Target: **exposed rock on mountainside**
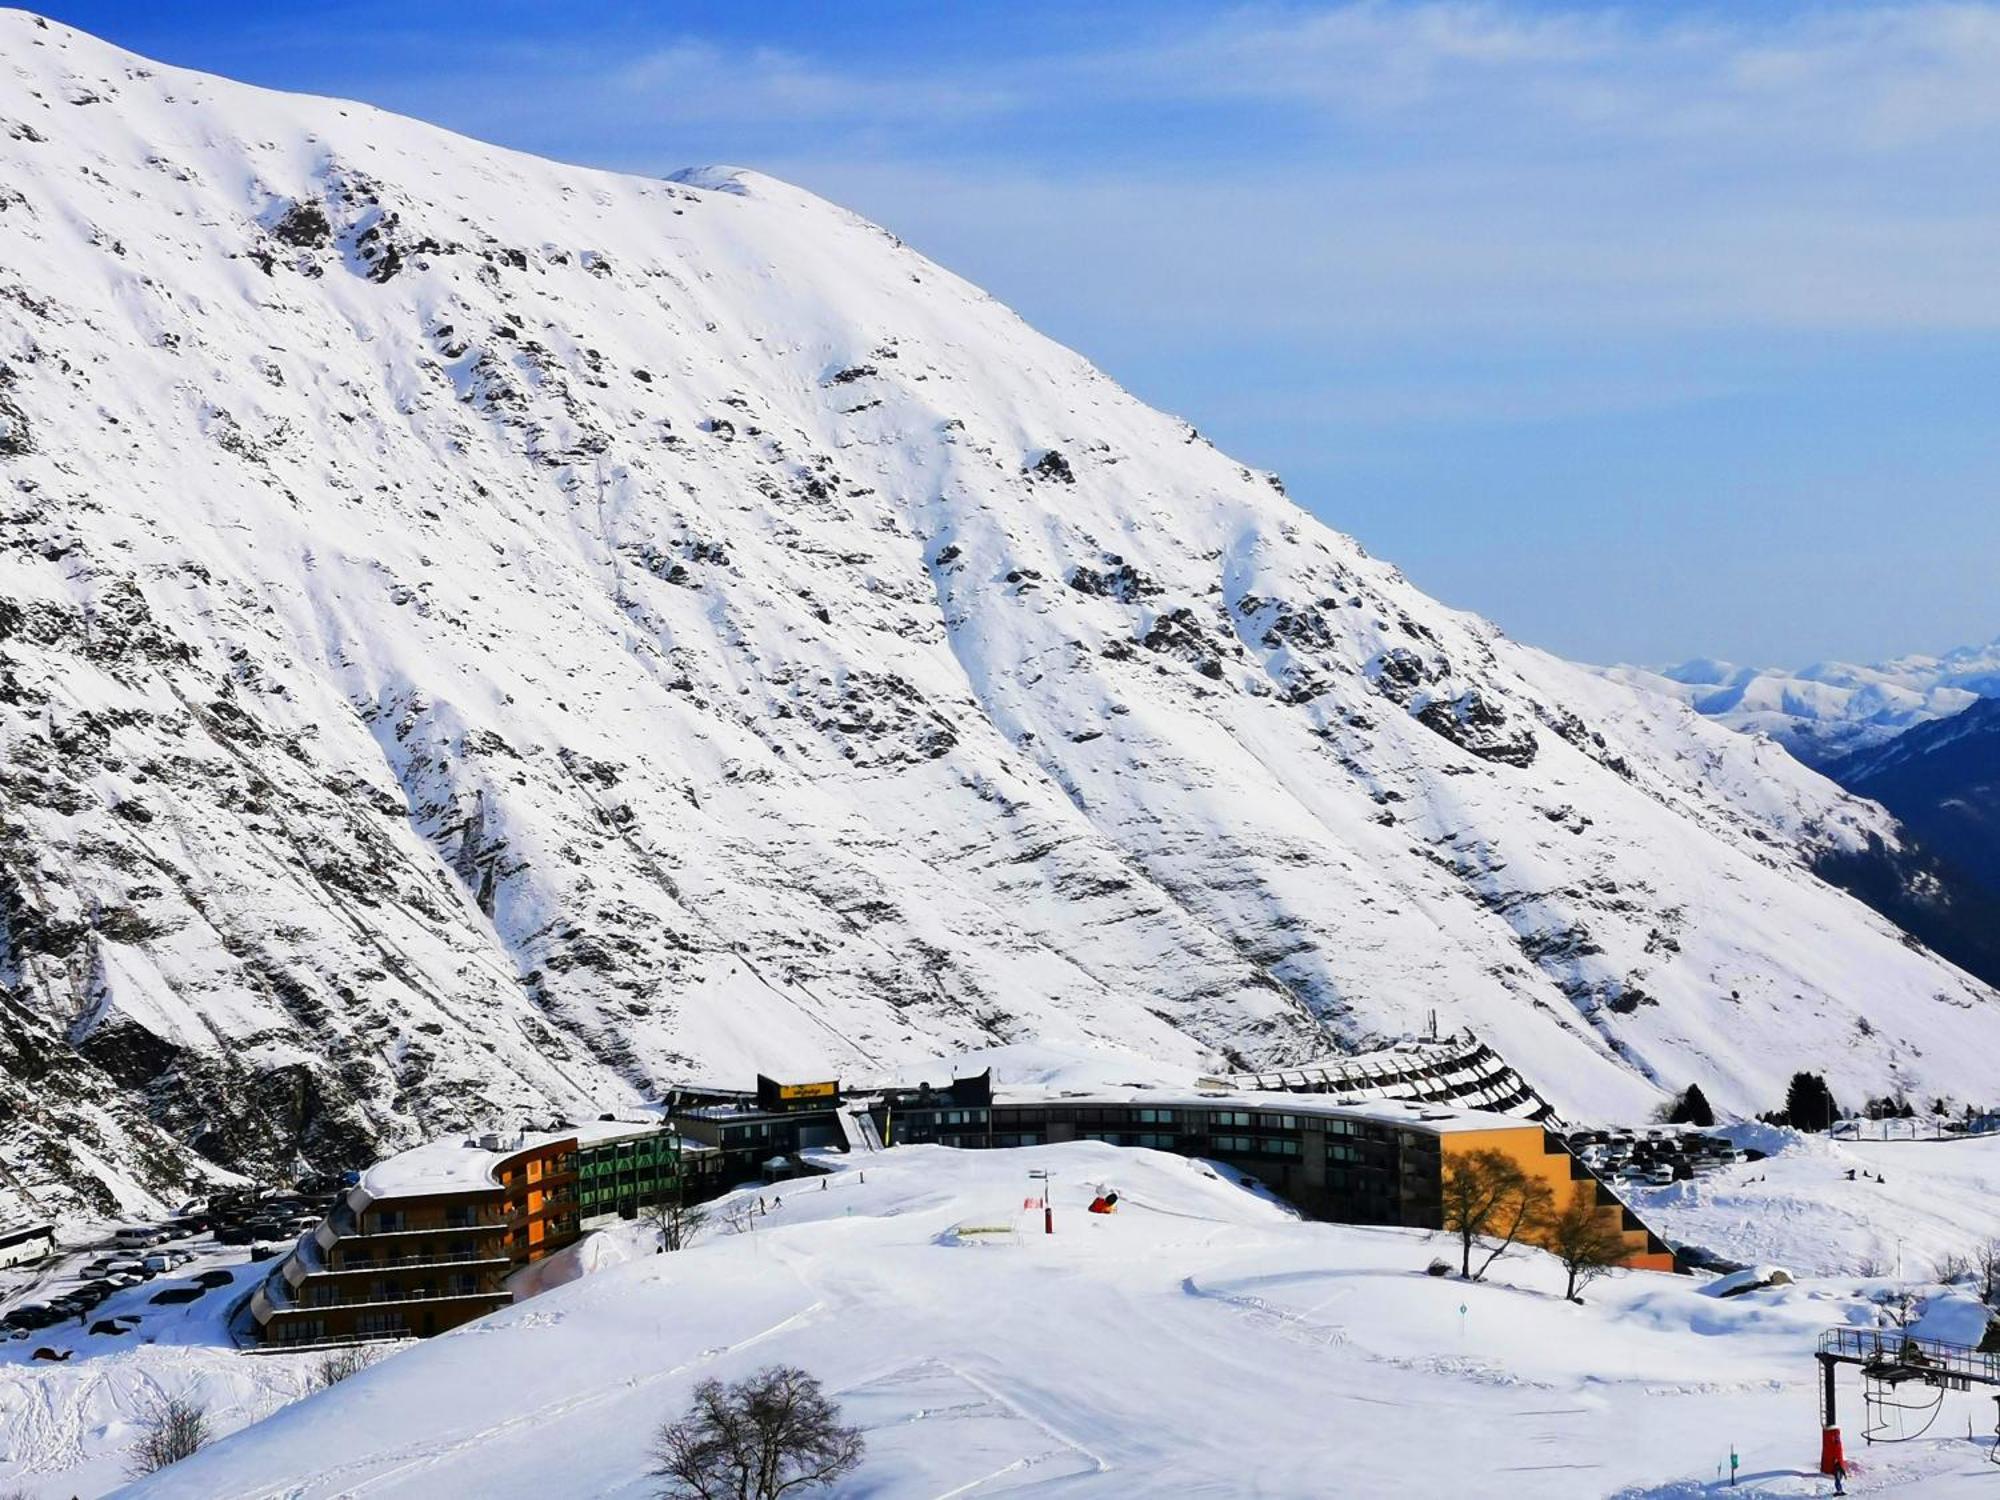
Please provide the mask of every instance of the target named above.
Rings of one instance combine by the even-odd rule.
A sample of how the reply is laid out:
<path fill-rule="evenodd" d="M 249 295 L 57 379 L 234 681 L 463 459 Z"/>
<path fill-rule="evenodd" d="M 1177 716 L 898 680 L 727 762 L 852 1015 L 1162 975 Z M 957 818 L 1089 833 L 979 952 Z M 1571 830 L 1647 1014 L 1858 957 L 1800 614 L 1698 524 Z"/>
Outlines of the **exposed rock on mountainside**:
<path fill-rule="evenodd" d="M 1721 1106 L 1767 1107 L 1795 1067 L 1826 1072 L 1842 1095 L 1986 1087 L 1996 997 L 1809 873 L 1815 859 L 1895 844 L 1887 818 L 1765 746 L 1533 651 L 1431 600 L 1247 470 L 872 225 L 768 178 L 710 168 L 668 183 L 555 166 L 349 104 L 271 94 L 148 64 L 56 25 L 0 14 L 0 229 L 0 985 L 0 1159 L 15 1185 L 106 1183 L 161 1194 L 203 1158 L 261 1171 L 336 1164 L 424 1129 L 617 1104 L 668 1076 L 829 1069 L 854 1077 L 927 1055 L 1032 1037 L 1054 1047 L 1121 1047 L 1171 1069 L 1287 1060 L 1415 1029 L 1431 1009 L 1481 1032 L 1563 1109 L 1631 1113 L 1693 1080 Z"/>

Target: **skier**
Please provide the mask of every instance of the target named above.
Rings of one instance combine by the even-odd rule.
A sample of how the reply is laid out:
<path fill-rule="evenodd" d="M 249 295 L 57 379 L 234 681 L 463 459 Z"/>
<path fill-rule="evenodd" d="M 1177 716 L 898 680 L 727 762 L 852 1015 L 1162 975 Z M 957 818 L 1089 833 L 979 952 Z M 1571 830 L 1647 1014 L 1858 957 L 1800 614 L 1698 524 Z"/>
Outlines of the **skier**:
<path fill-rule="evenodd" d="M 1847 1466 L 1843 1457 L 1835 1459 L 1832 1471 L 1832 1475 L 1834 1482 L 1834 1494 L 1838 1496 L 1847 1494 L 1844 1483 L 1847 1472 Z"/>

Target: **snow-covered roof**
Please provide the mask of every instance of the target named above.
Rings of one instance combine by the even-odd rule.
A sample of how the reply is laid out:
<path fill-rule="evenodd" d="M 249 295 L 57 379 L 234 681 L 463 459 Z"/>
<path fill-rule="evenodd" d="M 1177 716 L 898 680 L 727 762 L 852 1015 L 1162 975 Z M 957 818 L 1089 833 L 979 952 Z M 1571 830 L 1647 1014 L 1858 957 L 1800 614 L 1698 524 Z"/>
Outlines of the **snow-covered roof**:
<path fill-rule="evenodd" d="M 580 1145 L 645 1133 L 658 1127 L 659 1118 L 651 1117 L 588 1121 L 556 1131 L 464 1135 L 435 1139 L 378 1161 L 363 1172 L 359 1187 L 368 1202 L 394 1197 L 474 1191 L 499 1185 L 494 1171 L 501 1163 L 526 1151 L 574 1138 Z"/>

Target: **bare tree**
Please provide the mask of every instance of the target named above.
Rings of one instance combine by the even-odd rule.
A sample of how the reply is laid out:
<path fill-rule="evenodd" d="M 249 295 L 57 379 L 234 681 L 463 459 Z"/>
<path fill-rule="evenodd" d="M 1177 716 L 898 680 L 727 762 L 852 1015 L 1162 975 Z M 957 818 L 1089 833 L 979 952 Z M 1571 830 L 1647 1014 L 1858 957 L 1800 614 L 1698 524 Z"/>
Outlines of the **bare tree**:
<path fill-rule="evenodd" d="M 1982 1300 L 1990 1305 L 2000 1298 L 2000 1238 L 1986 1240 L 1974 1252 L 1973 1261 L 1980 1283 Z"/>
<path fill-rule="evenodd" d="M 1547 1182 L 1515 1167 L 1515 1179 L 1510 1184 L 1486 1233 L 1495 1242 L 1486 1259 L 1474 1274 L 1474 1279 L 1483 1279 L 1490 1266 L 1509 1250 L 1522 1235 L 1542 1230 L 1549 1218 L 1554 1200 L 1553 1190 Z"/>
<path fill-rule="evenodd" d="M 1461 1241 L 1461 1278 L 1471 1279 L 1470 1255 L 1497 1211 L 1506 1190 L 1509 1172 L 1518 1174 L 1519 1169 L 1505 1157 L 1494 1151 L 1481 1151 L 1448 1158 L 1442 1170 L 1442 1227 Z"/>
<path fill-rule="evenodd" d="M 322 1358 L 312 1372 L 311 1383 L 315 1389 L 327 1389 L 375 1363 L 375 1352 L 363 1346 L 357 1345 L 331 1351 Z"/>
<path fill-rule="evenodd" d="M 1881 1298 L 1877 1304 L 1881 1318 L 1888 1325 L 1899 1329 L 1906 1329 L 1914 1319 L 1916 1312 L 1916 1303 L 1912 1293 L 1905 1289 L 1900 1289 Z"/>
<path fill-rule="evenodd" d="M 1447 1158 L 1442 1175 L 1442 1224 L 1461 1241 L 1461 1278 L 1478 1279 L 1523 1233 L 1533 1229 L 1546 1214 L 1554 1196 L 1546 1183 L 1530 1175 L 1502 1152 L 1486 1149 Z M 1483 1238 L 1498 1241 L 1476 1272 L 1471 1268 L 1471 1254 Z"/>
<path fill-rule="evenodd" d="M 1565 1299 L 1581 1303 L 1581 1290 L 1623 1261 L 1628 1250 L 1619 1224 L 1607 1220 L 1605 1210 L 1598 1204 L 1593 1183 L 1577 1182 L 1565 1208 L 1548 1218 L 1544 1227 L 1545 1243 L 1561 1262 L 1567 1274 Z"/>
<path fill-rule="evenodd" d="M 1934 1279 L 1939 1283 L 1949 1285 L 1972 1277 L 1974 1268 L 1971 1258 L 1957 1251 L 1946 1251 L 1936 1258 L 1933 1271 Z"/>
<path fill-rule="evenodd" d="M 663 1500 L 771 1500 L 828 1486 L 860 1465 L 865 1443 L 860 1429 L 840 1424 L 838 1409 L 811 1375 L 797 1367 L 771 1366 L 729 1387 L 711 1378 L 697 1387 L 689 1414 L 662 1427 L 652 1449 L 657 1462 L 651 1473 L 667 1481 L 659 1493 Z"/>
<path fill-rule="evenodd" d="M 685 1249 L 707 1225 L 710 1215 L 706 1205 L 687 1201 L 684 1192 L 678 1191 L 669 1198 L 644 1205 L 638 1210 L 641 1218 L 658 1233 L 658 1254 Z"/>
<path fill-rule="evenodd" d="M 143 1419 L 140 1439 L 132 1448 L 128 1468 L 133 1477 L 143 1477 L 193 1455 L 213 1437 L 205 1407 L 190 1397 L 170 1396 L 158 1400 Z"/>

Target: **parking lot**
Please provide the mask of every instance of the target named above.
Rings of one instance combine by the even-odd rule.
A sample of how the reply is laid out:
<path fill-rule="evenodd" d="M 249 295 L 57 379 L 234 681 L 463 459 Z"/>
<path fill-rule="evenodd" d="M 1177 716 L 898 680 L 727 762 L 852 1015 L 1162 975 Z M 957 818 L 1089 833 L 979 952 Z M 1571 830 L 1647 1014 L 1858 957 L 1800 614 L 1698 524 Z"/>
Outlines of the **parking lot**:
<path fill-rule="evenodd" d="M 1728 1139 L 1686 1127 L 1660 1126 L 1635 1129 L 1586 1129 L 1570 1132 L 1566 1138 L 1571 1151 L 1598 1176 L 1614 1186 L 1665 1186 L 1677 1181 L 1705 1176 L 1745 1160 L 1758 1159 L 1763 1153 L 1739 1151 Z"/>
<path fill-rule="evenodd" d="M 334 1202 L 338 1185 L 320 1180 L 283 1193 L 244 1191 L 191 1202 L 166 1219 L 128 1222 L 82 1245 L 71 1245 L 42 1263 L 0 1271 L 0 1350 L 61 1362 L 75 1355 L 78 1340 L 186 1341 L 196 1322 L 208 1330 L 199 1337 L 227 1339 L 227 1309 L 263 1275 L 263 1267 L 319 1222 Z"/>

